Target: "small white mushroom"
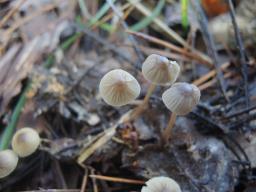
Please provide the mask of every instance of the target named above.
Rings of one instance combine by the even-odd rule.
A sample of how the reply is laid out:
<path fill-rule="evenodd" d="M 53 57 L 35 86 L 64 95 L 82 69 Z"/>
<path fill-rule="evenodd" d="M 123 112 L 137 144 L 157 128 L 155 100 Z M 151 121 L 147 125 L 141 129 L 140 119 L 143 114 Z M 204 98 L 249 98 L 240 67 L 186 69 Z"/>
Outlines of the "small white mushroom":
<path fill-rule="evenodd" d="M 197 105 L 200 99 L 200 91 L 198 87 L 192 84 L 181 82 L 183 83 L 177 83 L 173 84 L 170 88 L 165 91 L 162 96 L 162 99 L 166 107 L 171 111 L 177 115 L 185 115 L 190 112 L 191 112 L 193 108 Z"/>
<path fill-rule="evenodd" d="M 163 101 L 166 107 L 172 112 L 167 128 L 163 131 L 162 136 L 166 144 L 169 139 L 171 134 L 171 130 L 175 123 L 177 114 L 178 115 L 185 115 L 192 111 L 192 109 L 198 104 L 201 95 L 198 87 L 192 84 L 181 82 L 183 83 L 175 83 L 168 89 L 163 93 L 162 98 Z"/>
<path fill-rule="evenodd" d="M 150 54 L 146 59 L 142 65 L 142 73 L 145 79 L 149 81 L 150 85 L 144 98 L 142 104 L 138 106 L 136 110 L 133 113 L 131 119 L 135 119 L 147 108 L 148 102 L 151 96 L 157 85 L 162 85 L 167 86 L 165 85 L 170 85 L 175 82 L 180 72 L 180 67 L 176 61 L 170 61 L 165 57 L 160 55 L 154 54 Z"/>
<path fill-rule="evenodd" d="M 11 150 L 2 150 L 4 151 L 0 151 L 0 178 L 3 178 L 7 176 L 11 173 L 13 172 L 17 165 L 18 161 L 18 156 Z"/>
<path fill-rule="evenodd" d="M 12 140 L 12 147 L 15 152 L 16 153 L 21 157 L 25 157 L 30 155 L 36 151 L 40 144 L 41 140 L 38 134 L 34 129 L 30 128 L 22 128 L 15 133 Z"/>
<path fill-rule="evenodd" d="M 175 82 L 180 72 L 180 67 L 176 61 L 169 61 L 166 57 L 155 54 L 151 54 L 151 55 L 147 57 L 142 66 L 142 73 L 145 78 L 146 79 L 152 83 L 154 84 L 161 85 L 169 85 Z"/>
<path fill-rule="evenodd" d="M 123 70 L 119 69 L 116 69 L 111 71 L 104 75 L 100 82 L 99 89 L 100 94 L 104 101 L 108 104 L 112 106 L 121 106 L 125 105 L 129 103 L 139 96 L 140 92 L 140 86 L 136 79 L 130 74 L 127 72 Z"/>
<path fill-rule="evenodd" d="M 181 192 L 181 190 L 179 184 L 174 180 L 170 178 L 161 176 L 159 177 L 155 177 L 151 179 L 146 182 L 146 186 L 143 187 L 141 191 L 142 192 Z"/>

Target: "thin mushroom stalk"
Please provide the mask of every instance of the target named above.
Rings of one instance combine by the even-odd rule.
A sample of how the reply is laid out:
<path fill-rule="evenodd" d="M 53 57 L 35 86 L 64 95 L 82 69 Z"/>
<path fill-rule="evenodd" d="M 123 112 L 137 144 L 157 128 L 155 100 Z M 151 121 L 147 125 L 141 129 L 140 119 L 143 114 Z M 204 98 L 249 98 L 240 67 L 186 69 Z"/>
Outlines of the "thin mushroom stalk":
<path fill-rule="evenodd" d="M 162 96 L 162 99 L 166 107 L 172 112 L 168 125 L 164 131 L 162 132 L 162 136 L 165 143 L 167 143 L 171 136 L 171 131 L 175 124 L 177 115 L 182 116 L 183 116 L 187 114 L 192 111 L 192 110 L 199 102 L 201 94 L 199 88 L 196 86 L 192 84 L 186 83 L 174 83 L 171 87 L 164 92 Z"/>
<path fill-rule="evenodd" d="M 142 73 L 145 79 L 149 81 L 150 85 L 144 98 L 142 103 L 138 106 L 132 114 L 131 119 L 136 119 L 146 108 L 147 110 L 149 100 L 157 85 L 167 86 L 170 85 L 175 82 L 179 74 L 180 70 L 180 68 L 176 61 L 170 61 L 165 57 L 155 54 L 150 54 L 152 55 L 148 56 L 142 65 Z"/>
<path fill-rule="evenodd" d="M 172 113 L 169 120 L 168 124 L 166 128 L 162 133 L 162 137 L 165 143 L 167 143 L 171 137 L 172 128 L 174 127 L 176 121 L 177 115 L 174 113 Z"/>

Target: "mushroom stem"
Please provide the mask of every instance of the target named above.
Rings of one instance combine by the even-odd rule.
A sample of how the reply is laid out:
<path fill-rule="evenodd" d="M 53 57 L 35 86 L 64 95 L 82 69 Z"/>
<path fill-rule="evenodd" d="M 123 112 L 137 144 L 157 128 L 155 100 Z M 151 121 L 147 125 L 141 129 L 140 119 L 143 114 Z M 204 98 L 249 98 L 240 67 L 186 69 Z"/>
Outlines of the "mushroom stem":
<path fill-rule="evenodd" d="M 145 104 L 147 105 L 150 98 L 150 97 L 154 91 L 156 87 L 156 84 L 151 83 L 146 94 L 145 98 L 143 100 L 142 105 L 146 105 Z"/>
<path fill-rule="evenodd" d="M 135 108 L 131 115 L 130 120 L 134 120 L 139 117 L 141 113 L 146 110 L 148 106 L 148 102 L 150 98 L 150 97 L 155 89 L 156 87 L 156 85 L 151 83 L 144 98 L 142 102 L 139 106 Z"/>
<path fill-rule="evenodd" d="M 172 127 L 173 129 L 176 119 L 177 115 L 174 113 L 172 113 L 170 117 L 170 119 L 168 123 L 167 127 L 162 133 L 162 137 L 166 145 L 166 143 L 168 143 L 169 138 L 170 140 L 171 135 Z"/>

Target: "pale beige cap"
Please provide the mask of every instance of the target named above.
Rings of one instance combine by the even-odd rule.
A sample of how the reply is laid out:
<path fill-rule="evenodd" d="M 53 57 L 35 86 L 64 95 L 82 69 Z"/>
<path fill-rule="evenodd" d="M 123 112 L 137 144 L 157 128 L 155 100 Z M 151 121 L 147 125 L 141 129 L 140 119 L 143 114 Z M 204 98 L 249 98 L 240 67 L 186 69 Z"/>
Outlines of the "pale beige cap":
<path fill-rule="evenodd" d="M 148 56 L 142 65 L 142 73 L 145 78 L 146 79 L 154 84 L 163 85 L 170 85 L 176 81 L 178 76 L 180 72 L 180 68 L 179 64 L 175 61 L 169 61 L 166 57 L 155 54 L 150 54 L 152 55 Z"/>
<path fill-rule="evenodd" d="M 0 178 L 3 178 L 7 176 L 11 173 L 13 172 L 17 165 L 18 161 L 18 157 L 13 151 L 8 149 L 9 150 L 6 150 L 0 151 Z"/>
<path fill-rule="evenodd" d="M 156 177 L 152 178 L 146 182 L 146 186 L 143 187 L 141 191 L 142 192 L 181 192 L 180 186 L 179 185 L 176 181 L 172 179 L 167 177 L 159 176 L 160 177 Z"/>
<path fill-rule="evenodd" d="M 181 82 L 177 83 L 175 83 L 168 89 L 163 93 L 162 98 L 163 101 L 165 105 L 169 110 L 178 115 L 185 115 L 190 112 L 191 112 L 194 107 L 199 103 L 200 97 L 200 91 L 198 87 L 192 84 Z"/>
<path fill-rule="evenodd" d="M 100 94 L 104 101 L 108 104 L 112 106 L 121 106 L 125 105 L 129 103 L 139 96 L 141 88 L 138 82 L 132 75 L 125 71 L 121 69 L 116 69 L 111 71 L 104 75 L 100 82 L 99 89 Z"/>
<path fill-rule="evenodd" d="M 15 133 L 12 139 L 12 147 L 15 152 L 21 157 L 25 157 L 30 155 L 36 151 L 40 144 L 41 140 L 38 133 L 33 129 L 31 128 L 22 128 Z"/>

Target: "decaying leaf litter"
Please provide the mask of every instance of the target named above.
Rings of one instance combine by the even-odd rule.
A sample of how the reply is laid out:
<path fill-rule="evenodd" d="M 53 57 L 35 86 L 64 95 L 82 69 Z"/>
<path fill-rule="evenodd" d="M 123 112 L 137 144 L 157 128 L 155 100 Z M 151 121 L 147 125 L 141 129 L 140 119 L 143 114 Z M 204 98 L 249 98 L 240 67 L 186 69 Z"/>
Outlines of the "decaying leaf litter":
<path fill-rule="evenodd" d="M 184 191 L 252 192 L 256 190 L 255 182 L 256 152 L 255 127 L 255 33 L 255 0 L 245 1 L 227 1 L 220 10 L 210 9 L 210 1 L 189 1 L 186 13 L 190 26 L 181 26 L 184 5 L 179 1 L 100 1 L 18 0 L 16 1 L 0 1 L 0 43 L 1 93 L 0 107 L 2 131 L 1 144 L 2 149 L 9 148 L 10 140 L 15 131 L 23 127 L 32 127 L 41 135 L 42 142 L 39 150 L 33 155 L 19 160 L 16 170 L 9 176 L 0 181 L 1 191 L 46 191 L 53 189 L 52 191 L 140 191 L 145 181 L 156 176 L 167 176 L 176 180 Z M 181 73 L 177 81 L 194 83 L 201 89 L 201 101 L 190 114 L 177 118 L 170 142 L 163 148 L 161 133 L 168 123 L 170 113 L 163 103 L 161 97 L 167 87 L 157 86 L 144 113 L 135 120 L 129 119 L 129 115 L 137 106 L 141 104 L 149 86 L 149 82 L 141 75 L 141 64 L 149 54 L 158 54 L 177 61 L 181 67 Z M 142 90 L 138 99 L 126 106 L 117 108 L 109 106 L 101 99 L 98 89 L 100 79 L 111 69 L 123 69 L 135 76 L 141 85 Z M 224 3 L 216 0 L 215 3 Z"/>

